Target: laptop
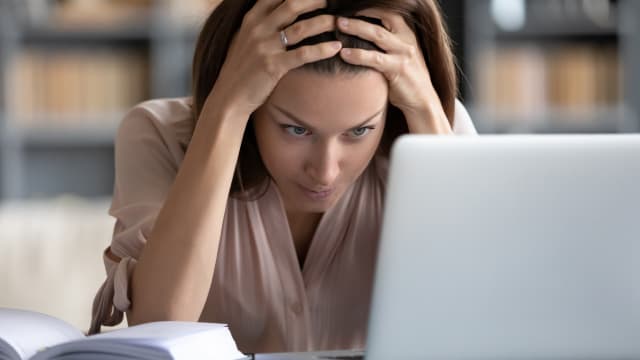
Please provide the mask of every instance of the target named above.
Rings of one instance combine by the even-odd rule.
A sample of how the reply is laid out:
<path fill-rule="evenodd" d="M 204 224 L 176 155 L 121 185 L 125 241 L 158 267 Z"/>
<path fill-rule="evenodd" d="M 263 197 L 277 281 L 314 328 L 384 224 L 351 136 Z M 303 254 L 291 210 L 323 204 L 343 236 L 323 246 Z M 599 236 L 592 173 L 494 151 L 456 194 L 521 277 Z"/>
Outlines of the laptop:
<path fill-rule="evenodd" d="M 364 356 L 368 359 L 640 359 L 640 135 L 532 135 L 457 137 L 409 135 L 398 140 L 393 148 L 380 247 L 369 324 L 366 354 L 350 352 L 257 355 L 256 359 L 355 359 Z"/>

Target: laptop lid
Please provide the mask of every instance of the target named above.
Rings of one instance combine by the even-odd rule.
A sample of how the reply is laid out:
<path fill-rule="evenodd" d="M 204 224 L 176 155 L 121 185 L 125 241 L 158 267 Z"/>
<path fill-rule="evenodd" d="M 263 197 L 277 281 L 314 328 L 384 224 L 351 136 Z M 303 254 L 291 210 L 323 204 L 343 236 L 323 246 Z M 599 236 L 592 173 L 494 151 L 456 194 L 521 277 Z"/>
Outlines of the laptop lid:
<path fill-rule="evenodd" d="M 393 150 L 368 334 L 367 359 L 570 359 L 617 359 L 640 358 L 640 161 L 640 135 L 570 135 L 439 137 L 409 135 L 397 141 Z"/>

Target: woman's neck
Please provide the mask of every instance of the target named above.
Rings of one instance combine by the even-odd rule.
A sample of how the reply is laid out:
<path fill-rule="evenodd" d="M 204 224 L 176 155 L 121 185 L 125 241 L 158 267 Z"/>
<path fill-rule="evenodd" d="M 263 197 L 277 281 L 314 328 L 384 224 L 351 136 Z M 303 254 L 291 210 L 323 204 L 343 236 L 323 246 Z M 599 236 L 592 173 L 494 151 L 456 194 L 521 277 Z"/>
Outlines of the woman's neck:
<path fill-rule="evenodd" d="M 312 240 L 323 214 L 321 213 L 293 213 L 287 212 L 287 216 L 290 229 L 300 266 L 302 267 L 311 244 Z"/>

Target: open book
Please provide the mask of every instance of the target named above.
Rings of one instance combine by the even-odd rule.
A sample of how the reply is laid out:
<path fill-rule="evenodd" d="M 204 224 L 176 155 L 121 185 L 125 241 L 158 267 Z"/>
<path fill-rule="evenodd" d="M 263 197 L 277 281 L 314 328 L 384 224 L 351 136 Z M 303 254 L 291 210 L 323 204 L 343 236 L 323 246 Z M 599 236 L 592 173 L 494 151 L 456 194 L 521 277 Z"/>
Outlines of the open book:
<path fill-rule="evenodd" d="M 180 322 L 159 322 L 149 323 L 86 337 L 74 327 L 59 319 L 35 312 L 0 308 L 0 360 L 44 360 L 107 359 L 111 360 L 124 359 L 222 359 L 226 360 L 247 359 L 238 349 L 226 325 L 210 323 Z"/>

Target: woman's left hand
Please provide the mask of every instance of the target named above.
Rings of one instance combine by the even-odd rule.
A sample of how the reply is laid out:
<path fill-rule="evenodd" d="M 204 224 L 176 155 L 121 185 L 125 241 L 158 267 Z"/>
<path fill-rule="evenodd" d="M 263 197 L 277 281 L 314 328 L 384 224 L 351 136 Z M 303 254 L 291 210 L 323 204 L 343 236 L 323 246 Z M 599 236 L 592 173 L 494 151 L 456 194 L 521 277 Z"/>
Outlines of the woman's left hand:
<path fill-rule="evenodd" d="M 380 19 L 384 27 L 358 19 L 339 17 L 338 26 L 341 32 L 373 42 L 386 53 L 374 50 L 354 49 L 342 49 L 340 53 L 343 60 L 349 63 L 373 68 L 383 74 L 389 83 L 389 102 L 399 108 L 405 116 L 411 133 L 444 134 L 451 134 L 452 130 L 439 98 L 431 81 L 430 74 L 414 33 L 401 16 L 378 9 L 367 9 L 356 14 L 358 15 Z"/>

